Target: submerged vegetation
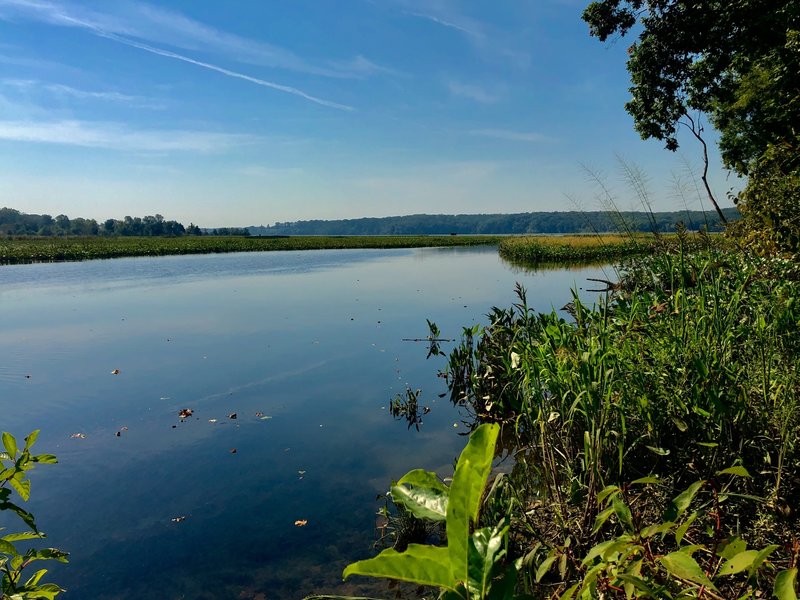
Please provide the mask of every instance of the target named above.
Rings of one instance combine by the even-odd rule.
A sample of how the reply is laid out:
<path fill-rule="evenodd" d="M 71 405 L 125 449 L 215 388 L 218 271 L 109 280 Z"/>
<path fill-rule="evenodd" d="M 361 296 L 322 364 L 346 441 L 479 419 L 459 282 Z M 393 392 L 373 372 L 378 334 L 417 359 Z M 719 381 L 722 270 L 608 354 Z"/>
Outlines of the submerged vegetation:
<path fill-rule="evenodd" d="M 513 448 L 515 463 L 511 473 L 497 476 L 483 500 L 469 549 L 467 575 L 447 584 L 427 578 L 422 563 L 391 557 L 353 564 L 344 574 L 366 574 L 437 585 L 446 598 L 769 598 L 794 600 L 800 553 L 800 519 L 796 499 L 800 493 L 800 340 L 800 266 L 789 257 L 766 257 L 722 247 L 709 237 L 692 245 L 684 234 L 673 244 L 660 244 L 657 252 L 630 260 L 620 270 L 620 281 L 597 308 L 584 306 L 576 296 L 568 308 L 571 320 L 555 312 L 540 314 L 528 306 L 523 288 L 511 309 L 493 308 L 484 327 L 465 328 L 461 342 L 449 355 L 444 372 L 452 401 L 470 412 L 477 432 L 481 423 L 501 424 L 504 446 Z M 449 512 L 455 491 L 429 473 L 412 472 L 392 486 L 391 499 L 418 517 L 434 520 Z"/>

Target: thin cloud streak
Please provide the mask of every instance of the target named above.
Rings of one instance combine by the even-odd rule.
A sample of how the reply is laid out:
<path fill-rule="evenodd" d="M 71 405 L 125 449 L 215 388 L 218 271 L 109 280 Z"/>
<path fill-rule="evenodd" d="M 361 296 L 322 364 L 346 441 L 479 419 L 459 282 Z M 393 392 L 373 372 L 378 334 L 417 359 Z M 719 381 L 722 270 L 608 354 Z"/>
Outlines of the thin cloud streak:
<path fill-rule="evenodd" d="M 353 111 L 353 107 L 313 96 L 297 88 L 271 82 L 190 58 L 183 55 L 124 38 L 111 33 L 96 31 L 97 35 L 139 49 L 164 57 L 170 58 L 191 64 L 235 78 L 268 88 L 298 96 L 315 103 L 328 107 L 346 111 Z"/>
<path fill-rule="evenodd" d="M 452 95 L 467 98 L 483 104 L 493 104 L 499 102 L 501 98 L 499 95 L 487 90 L 480 86 L 473 84 L 466 84 L 453 81 L 448 82 L 448 89 Z"/>
<path fill-rule="evenodd" d="M 546 142 L 551 142 L 555 140 L 545 135 L 535 132 L 527 132 L 499 129 L 478 129 L 469 131 L 469 135 L 487 137 L 496 139 L 512 141 L 533 143 Z"/>
<path fill-rule="evenodd" d="M 163 109 L 165 105 L 147 97 L 124 94 L 114 91 L 93 91 L 83 90 L 62 84 L 54 83 L 46 83 L 38 80 L 24 79 L 3 79 L 0 83 L 5 86 L 23 90 L 34 89 L 40 89 L 58 96 L 66 96 L 82 100 L 96 100 L 120 103 L 142 108 Z"/>
<path fill-rule="evenodd" d="M 188 152 L 208 154 L 222 152 L 233 148 L 258 142 L 259 138 L 251 135 L 179 130 L 133 130 L 123 125 L 115 123 L 100 123 L 72 120 L 50 122 L 32 121 L 0 121 L 0 140 L 16 142 L 36 143 L 101 148 L 123 151 L 148 152 Z"/>
<path fill-rule="evenodd" d="M 0 0 L 0 9 L 10 6 L 23 9 L 30 16 L 43 22 L 59 26 L 73 27 L 87 30 L 98 36 L 160 56 L 181 61 L 261 86 L 297 96 L 312 102 L 331 108 L 350 111 L 353 107 L 319 98 L 294 87 L 280 84 L 254 77 L 209 63 L 193 59 L 189 57 L 133 40 L 118 34 L 94 20 L 88 20 L 75 17 L 65 12 L 65 8 L 52 3 L 44 2 L 34 2 L 30 0 Z M 122 26 L 116 26 L 112 29 L 127 31 Z"/>

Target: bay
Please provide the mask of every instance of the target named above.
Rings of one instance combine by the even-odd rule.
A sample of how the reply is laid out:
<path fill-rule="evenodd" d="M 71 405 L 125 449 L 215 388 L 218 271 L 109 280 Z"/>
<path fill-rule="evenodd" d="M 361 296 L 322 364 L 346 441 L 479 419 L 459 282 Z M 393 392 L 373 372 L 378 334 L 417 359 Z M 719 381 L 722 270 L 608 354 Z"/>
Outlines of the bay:
<path fill-rule="evenodd" d="M 484 322 L 491 305 L 510 306 L 516 281 L 527 288 L 529 305 L 544 312 L 564 305 L 588 277 L 614 278 L 610 270 L 594 267 L 527 272 L 503 263 L 494 248 L 309 251 L 144 258 L 0 267 L 0 427 L 21 438 L 35 428 L 42 429 L 36 450 L 56 454 L 60 464 L 33 470 L 30 509 L 52 545 L 71 552 L 70 565 L 50 565 L 49 579 L 69 589 L 64 598 L 88 599 L 173 598 L 300 598 L 313 592 L 364 593 L 364 582 L 341 583 L 342 567 L 375 551 L 375 514 L 391 480 L 418 466 L 447 475 L 464 442 L 464 416 L 438 395 L 446 390 L 437 373 L 444 359 L 426 360 L 427 345 L 402 340 L 427 336 L 426 317 L 438 324 L 444 338 L 459 338 L 462 327 Z M 418 432 L 388 415 L 389 400 L 408 389 L 421 389 L 420 403 L 431 408 Z M 181 409 L 192 409 L 191 417 L 179 419 Z M 19 527 L 4 515 L 1 525 Z"/>

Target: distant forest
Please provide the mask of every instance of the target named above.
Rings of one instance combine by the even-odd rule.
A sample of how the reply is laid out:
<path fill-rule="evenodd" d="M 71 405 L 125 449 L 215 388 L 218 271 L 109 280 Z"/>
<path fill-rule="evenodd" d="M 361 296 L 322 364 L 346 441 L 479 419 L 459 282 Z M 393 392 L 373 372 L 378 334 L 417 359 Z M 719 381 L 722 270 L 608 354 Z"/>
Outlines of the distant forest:
<path fill-rule="evenodd" d="M 70 218 L 63 214 L 53 217 L 47 214 L 27 214 L 11 208 L 1 208 L 0 213 L 0 235 L 11 236 L 142 236 L 147 237 L 168 236 L 175 237 L 187 235 L 249 235 L 247 228 L 229 228 L 203 229 L 193 224 L 186 226 L 174 220 L 166 220 L 160 215 L 137 217 L 125 216 L 123 220 L 109 219 L 100 224 L 93 219 L 77 218 Z"/>
<path fill-rule="evenodd" d="M 602 211 L 588 212 L 571 211 L 567 212 L 536 212 L 511 214 L 417 215 L 337 220 L 314 220 L 276 223 L 272 226 L 249 226 L 250 234 L 256 236 L 283 235 L 415 235 L 438 234 L 553 234 L 611 232 L 665 232 L 674 231 L 677 223 L 683 223 L 690 231 L 706 228 L 710 231 L 720 231 L 721 227 L 715 213 L 700 211 L 660 212 L 655 213 Z M 736 208 L 727 208 L 722 210 L 729 222 L 738 219 L 740 215 Z"/>

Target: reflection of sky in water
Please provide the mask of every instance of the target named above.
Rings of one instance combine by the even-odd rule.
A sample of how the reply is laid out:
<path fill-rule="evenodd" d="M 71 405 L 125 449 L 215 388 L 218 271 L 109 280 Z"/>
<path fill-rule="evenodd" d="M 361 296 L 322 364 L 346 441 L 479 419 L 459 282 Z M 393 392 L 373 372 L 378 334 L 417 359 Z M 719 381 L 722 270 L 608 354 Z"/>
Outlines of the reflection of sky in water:
<path fill-rule="evenodd" d="M 400 339 L 427 336 L 426 317 L 438 323 L 444 337 L 458 338 L 462 327 L 475 323 L 494 305 L 510 306 L 516 280 L 527 287 L 529 304 L 542 311 L 562 306 L 587 277 L 607 277 L 598 269 L 525 273 L 511 271 L 491 248 L 381 251 L 322 251 L 212 255 L 2 267 L 0 295 L 0 396 L 4 428 L 23 438 L 32 428 L 42 428 L 38 450 L 58 454 L 61 464 L 35 470 L 30 506 L 53 545 L 72 551 L 71 565 L 53 567 L 54 579 L 73 591 L 66 598 L 247 598 L 262 590 L 271 598 L 297 598 L 313 591 L 336 591 L 344 564 L 370 554 L 375 495 L 385 491 L 390 480 L 416 466 L 446 472 L 463 445 L 453 426 L 460 416 L 436 395 L 444 389 L 435 372 L 443 363 L 425 360 L 426 347 Z M 386 409 L 390 398 L 408 386 L 424 390 L 420 400 L 433 408 L 418 434 L 391 420 Z M 180 408 L 194 408 L 193 418 L 178 422 Z M 307 527 L 294 527 L 295 519 L 308 519 Z M 188 514 L 181 524 L 169 519 Z M 80 431 L 86 439 L 69 439 Z"/>

